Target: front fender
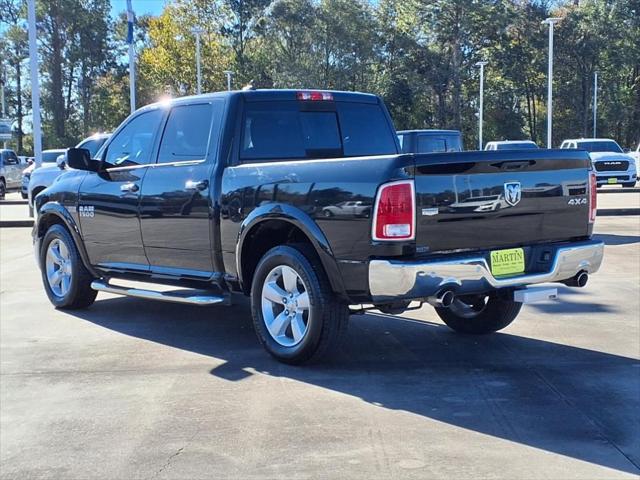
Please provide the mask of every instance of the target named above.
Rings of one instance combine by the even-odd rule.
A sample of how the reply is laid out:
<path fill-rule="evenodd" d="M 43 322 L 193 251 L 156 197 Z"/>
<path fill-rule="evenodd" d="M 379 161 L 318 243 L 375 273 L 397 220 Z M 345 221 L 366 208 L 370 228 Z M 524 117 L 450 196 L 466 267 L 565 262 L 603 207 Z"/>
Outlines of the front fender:
<path fill-rule="evenodd" d="M 33 236 L 34 242 L 38 247 L 50 225 L 57 223 L 62 223 L 70 233 L 74 241 L 84 265 L 91 274 L 98 279 L 102 276 L 91 266 L 82 238 L 80 230 L 75 220 L 71 214 L 64 206 L 57 202 L 50 201 L 45 203 L 37 208 L 37 216 L 34 225 Z M 39 260 L 39 250 L 36 256 Z"/>
<path fill-rule="evenodd" d="M 236 247 L 236 262 L 240 283 L 243 284 L 242 271 L 242 254 L 244 242 L 249 232 L 262 222 L 270 220 L 281 220 L 290 223 L 298 228 L 307 236 L 315 250 L 325 270 L 333 291 L 342 296 L 346 297 L 343 281 L 336 261 L 327 238 L 319 227 L 309 215 L 300 209 L 287 204 L 279 203 L 269 203 L 252 210 L 242 223 L 239 232 Z"/>

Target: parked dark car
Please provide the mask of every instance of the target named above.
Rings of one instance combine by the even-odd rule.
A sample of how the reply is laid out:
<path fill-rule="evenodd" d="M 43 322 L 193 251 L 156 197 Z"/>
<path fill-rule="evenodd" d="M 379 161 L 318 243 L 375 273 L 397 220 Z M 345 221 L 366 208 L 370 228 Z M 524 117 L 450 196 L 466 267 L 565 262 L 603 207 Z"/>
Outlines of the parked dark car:
<path fill-rule="evenodd" d="M 340 344 L 353 305 L 370 304 L 386 313 L 401 313 L 414 301 L 431 303 L 445 323 L 456 331 L 475 334 L 494 332 L 512 323 L 524 302 L 555 296 L 555 288 L 529 286 L 553 281 L 581 287 L 600 266 L 604 243 L 591 238 L 596 209 L 595 180 L 586 151 L 552 150 L 402 154 L 387 109 L 377 96 L 359 93 L 319 91 L 260 90 L 207 94 L 144 107 L 130 116 L 114 133 L 94 159 L 86 149 L 69 149 L 67 156 L 71 169 L 36 197 L 37 218 L 33 234 L 44 287 L 51 302 L 58 308 L 84 308 L 94 302 L 98 291 L 198 305 L 229 303 L 231 291 L 251 296 L 254 329 L 265 348 L 282 362 L 299 363 L 323 356 Z M 325 214 L 330 206 L 355 201 L 372 206 L 370 216 L 357 211 L 349 218 Z M 126 279 L 183 287 L 174 291 L 150 288 L 132 288 L 118 283 Z M 472 197 L 472 209 L 456 208 Z"/>
<path fill-rule="evenodd" d="M 446 152 L 459 152 L 463 151 L 462 135 L 460 131 L 456 130 L 448 130 L 427 129 L 423 130 L 410 130 L 398 131 L 397 133 L 402 153 L 423 153 Z"/>

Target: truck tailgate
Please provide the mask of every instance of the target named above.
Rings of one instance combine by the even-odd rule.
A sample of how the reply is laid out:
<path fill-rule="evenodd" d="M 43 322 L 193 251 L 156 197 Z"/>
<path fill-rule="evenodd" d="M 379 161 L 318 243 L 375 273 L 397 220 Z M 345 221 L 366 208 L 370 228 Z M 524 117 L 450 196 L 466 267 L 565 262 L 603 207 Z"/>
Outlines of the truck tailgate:
<path fill-rule="evenodd" d="M 590 162 L 587 152 L 566 150 L 538 150 L 532 151 L 472 152 L 415 155 L 416 223 L 416 245 L 418 252 L 426 253 L 466 249 L 476 250 L 573 239 L 588 236 L 590 232 L 588 190 Z"/>

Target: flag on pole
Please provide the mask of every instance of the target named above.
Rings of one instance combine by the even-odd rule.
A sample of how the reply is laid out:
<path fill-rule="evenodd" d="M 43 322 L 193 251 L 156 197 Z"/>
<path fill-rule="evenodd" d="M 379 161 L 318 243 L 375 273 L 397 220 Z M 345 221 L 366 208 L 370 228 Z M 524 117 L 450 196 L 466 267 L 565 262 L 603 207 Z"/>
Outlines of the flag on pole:
<path fill-rule="evenodd" d="M 133 44 L 133 38 L 135 18 L 134 12 L 133 12 L 131 0 L 127 0 L 127 44 Z"/>

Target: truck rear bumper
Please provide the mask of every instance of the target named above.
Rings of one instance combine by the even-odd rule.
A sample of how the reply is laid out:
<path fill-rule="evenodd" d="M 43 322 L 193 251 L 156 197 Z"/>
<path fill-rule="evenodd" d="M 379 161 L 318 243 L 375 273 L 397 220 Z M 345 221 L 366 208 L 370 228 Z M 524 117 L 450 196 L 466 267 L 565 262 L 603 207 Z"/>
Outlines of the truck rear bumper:
<path fill-rule="evenodd" d="M 564 244 L 556 249 L 549 271 L 505 277 L 494 277 L 486 258 L 482 256 L 459 256 L 452 259 L 429 261 L 375 260 L 369 261 L 369 287 L 372 300 L 376 303 L 405 299 L 422 299 L 436 294 L 444 289 L 451 290 L 457 295 L 483 292 L 501 288 L 518 287 L 533 284 L 562 281 L 573 278 L 580 272 L 594 273 L 600 268 L 604 251 L 604 243 L 596 240 Z"/>

